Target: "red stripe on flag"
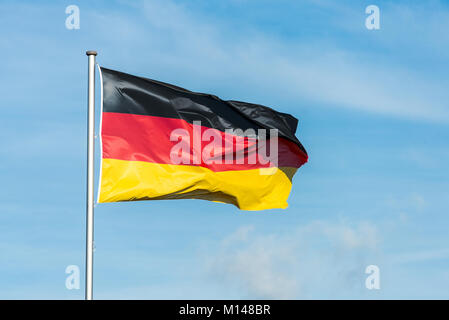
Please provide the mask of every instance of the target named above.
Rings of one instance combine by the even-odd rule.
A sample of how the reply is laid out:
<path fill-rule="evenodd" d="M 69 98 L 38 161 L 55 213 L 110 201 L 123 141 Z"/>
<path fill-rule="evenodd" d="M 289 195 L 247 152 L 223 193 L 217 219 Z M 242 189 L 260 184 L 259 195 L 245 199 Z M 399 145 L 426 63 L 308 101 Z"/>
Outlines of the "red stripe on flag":
<path fill-rule="evenodd" d="M 262 164 L 257 157 L 256 163 L 250 163 L 251 155 L 256 146 L 256 139 L 247 137 L 243 138 L 214 129 L 202 126 L 193 125 L 185 120 L 153 116 L 104 112 L 102 122 L 103 158 L 133 161 L 142 161 L 154 163 L 195 165 L 208 168 L 213 171 L 244 170 L 254 169 L 273 166 L 274 163 Z M 307 157 L 296 144 L 279 136 L 278 141 L 278 167 L 293 167 L 298 168 L 307 161 Z M 190 137 L 190 152 L 182 154 L 182 160 L 188 163 L 173 163 L 171 155 L 174 147 L 178 144 L 179 140 L 171 141 L 170 137 L 174 131 L 181 129 Z M 215 155 L 205 151 L 209 142 L 200 139 L 207 130 L 210 135 L 222 138 L 220 144 L 215 146 Z M 235 157 L 238 152 L 242 153 L 241 163 L 225 163 L 225 154 L 231 154 Z M 200 141 L 200 146 L 193 141 L 195 133 Z M 219 159 L 223 163 L 211 163 L 213 159 Z M 206 156 L 196 156 L 206 152 Z"/>

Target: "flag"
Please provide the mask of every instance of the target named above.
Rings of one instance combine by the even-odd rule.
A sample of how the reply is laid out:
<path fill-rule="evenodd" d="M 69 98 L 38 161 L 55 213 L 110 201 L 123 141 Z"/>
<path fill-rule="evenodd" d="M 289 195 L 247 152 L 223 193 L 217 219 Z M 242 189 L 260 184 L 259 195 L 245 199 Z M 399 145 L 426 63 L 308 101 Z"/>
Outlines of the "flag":
<path fill-rule="evenodd" d="M 259 210 L 275 208 L 286 208 L 294 174 L 308 159 L 306 151 L 295 135 L 298 120 L 289 114 L 278 112 L 265 106 L 237 101 L 224 101 L 214 95 L 194 92 L 169 84 L 100 67 L 102 94 L 101 142 L 102 154 L 98 203 L 108 202 L 171 199 L 202 199 L 232 204 L 243 210 Z"/>

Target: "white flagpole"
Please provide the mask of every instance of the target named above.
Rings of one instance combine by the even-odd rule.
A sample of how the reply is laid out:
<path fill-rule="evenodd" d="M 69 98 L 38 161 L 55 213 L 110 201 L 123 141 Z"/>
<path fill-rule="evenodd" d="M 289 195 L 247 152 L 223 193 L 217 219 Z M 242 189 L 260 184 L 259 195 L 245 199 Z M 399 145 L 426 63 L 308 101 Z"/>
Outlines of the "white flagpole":
<path fill-rule="evenodd" d="M 88 127 L 87 150 L 87 196 L 86 219 L 86 268 L 85 291 L 85 300 L 93 300 L 93 247 L 94 225 L 94 142 L 95 124 L 94 120 L 95 114 L 95 61 L 97 53 L 96 51 L 87 51 L 86 54 L 88 57 Z"/>

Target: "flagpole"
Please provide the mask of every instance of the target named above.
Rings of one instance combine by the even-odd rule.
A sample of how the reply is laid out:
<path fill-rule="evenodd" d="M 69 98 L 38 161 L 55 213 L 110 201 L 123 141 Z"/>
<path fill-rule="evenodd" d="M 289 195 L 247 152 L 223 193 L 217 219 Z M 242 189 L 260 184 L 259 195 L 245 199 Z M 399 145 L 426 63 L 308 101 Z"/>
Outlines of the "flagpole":
<path fill-rule="evenodd" d="M 85 290 L 85 300 L 93 300 L 93 247 L 94 225 L 94 142 L 95 124 L 94 120 L 95 114 L 95 61 L 97 53 L 96 51 L 87 51 L 86 54 L 88 57 L 88 126 L 87 149 L 87 195 L 86 218 L 86 267 Z"/>

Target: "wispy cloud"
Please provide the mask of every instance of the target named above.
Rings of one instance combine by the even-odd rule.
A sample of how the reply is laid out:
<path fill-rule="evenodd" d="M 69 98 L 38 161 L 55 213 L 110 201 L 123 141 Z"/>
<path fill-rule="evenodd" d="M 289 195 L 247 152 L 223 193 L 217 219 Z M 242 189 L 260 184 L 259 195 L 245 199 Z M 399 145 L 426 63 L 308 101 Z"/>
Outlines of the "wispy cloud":
<path fill-rule="evenodd" d="M 236 30 L 223 19 L 213 19 L 202 14 L 192 12 L 187 4 L 178 4 L 173 1 L 144 1 L 141 9 L 147 22 L 139 27 L 133 18 L 124 14 L 118 19 L 103 12 L 105 25 L 100 29 L 107 29 L 110 34 L 122 34 L 121 42 L 132 48 L 137 45 L 140 49 L 147 48 L 148 59 L 138 63 L 164 65 L 168 68 L 177 70 L 179 80 L 193 77 L 211 82 L 233 81 L 234 90 L 244 84 L 251 93 L 268 90 L 277 92 L 282 99 L 297 100 L 298 104 L 317 103 L 331 107 L 340 107 L 406 118 L 445 122 L 449 121 L 447 81 L 419 67 L 401 66 L 394 56 L 390 60 L 383 54 L 377 56 L 370 50 L 352 50 L 324 36 L 313 39 L 277 39 L 271 35 L 253 30 Z M 406 15 L 401 7 L 390 6 L 386 14 L 398 14 L 401 24 L 414 25 L 415 15 Z M 399 37 L 401 33 L 397 24 L 391 24 L 389 31 L 371 41 L 384 47 L 392 37 L 388 32 Z M 340 20 L 345 21 L 355 10 L 346 11 L 331 6 L 326 8 L 343 15 Z M 433 23 L 426 27 L 426 33 L 441 34 L 441 25 Z M 352 26 L 346 30 L 348 34 L 366 32 L 360 22 L 360 31 Z M 191 79 L 187 80 L 198 89 L 209 89 L 213 85 L 200 85 Z M 136 34 L 145 35 L 147 45 L 142 45 L 142 38 L 136 39 Z M 336 27 L 344 31 L 343 24 L 332 19 Z M 350 18 L 364 20 L 363 12 Z M 441 15 L 449 15 L 443 8 Z M 263 94 L 254 95 L 259 99 Z"/>
<path fill-rule="evenodd" d="M 449 15 L 449 9 L 441 5 L 422 5 L 410 6 L 385 4 L 382 8 L 383 26 L 378 35 L 368 34 L 363 25 L 365 16 L 364 11 L 345 4 L 337 4 L 326 1 L 310 1 L 295 10 L 324 10 L 329 20 L 319 28 L 330 28 L 329 32 L 316 32 L 315 37 L 277 37 L 265 29 L 261 31 L 245 25 L 233 26 L 232 21 L 224 17 L 197 12 L 189 4 L 170 1 L 153 0 L 136 3 L 121 3 L 124 10 L 110 9 L 98 10 L 81 5 L 82 19 L 80 38 L 91 43 L 94 38 L 100 52 L 98 61 L 112 67 L 121 67 L 127 71 L 151 77 L 160 77 L 195 90 L 220 92 L 234 99 L 250 99 L 260 103 L 291 105 L 291 109 L 317 104 L 332 107 L 346 108 L 404 118 L 449 123 L 448 90 L 449 81 L 442 75 L 445 67 L 437 62 L 444 60 L 437 48 L 449 48 L 449 40 L 445 32 Z M 33 43 L 44 42 L 61 58 L 67 55 L 67 51 L 74 46 L 68 42 L 64 47 L 44 34 L 32 38 L 20 27 L 15 38 L 28 37 Z M 34 15 L 43 15 L 39 6 L 27 5 L 27 12 Z M 416 58 L 417 52 L 421 52 L 424 58 L 432 64 L 432 68 L 423 68 L 422 61 Z M 347 36 L 364 42 L 362 46 L 347 45 Z M 8 66 L 19 61 L 14 57 L 6 57 Z M 0 44 L 3 48 L 15 45 L 15 40 Z M 17 20 L 13 11 L 7 16 L 8 20 Z M 65 67 L 65 72 L 72 72 L 78 76 L 79 70 L 74 71 Z M 415 30 L 422 40 L 411 37 Z M 58 34 L 62 39 L 63 24 Z M 400 60 L 408 60 L 404 65 Z M 423 23 L 416 24 L 417 19 Z"/>
<path fill-rule="evenodd" d="M 442 260 L 449 261 L 449 249 L 431 249 L 427 250 L 423 250 L 419 251 L 396 254 L 391 256 L 391 263 L 404 264 L 415 264 L 421 262 L 429 262 L 437 260 Z"/>
<path fill-rule="evenodd" d="M 377 262 L 372 259 L 378 255 L 380 238 L 376 226 L 370 223 L 362 223 L 352 226 L 342 222 L 336 224 L 321 221 L 317 221 L 304 226 L 300 226 L 281 235 L 272 233 L 266 234 L 257 231 L 251 226 L 241 227 L 220 242 L 217 248 L 210 249 L 217 252 L 208 257 L 207 269 L 212 278 L 219 279 L 228 286 L 241 293 L 243 297 L 278 299 L 325 297 L 331 293 L 336 293 L 338 297 L 343 297 L 353 290 L 359 294 L 363 286 L 364 272 L 366 265 Z"/>

